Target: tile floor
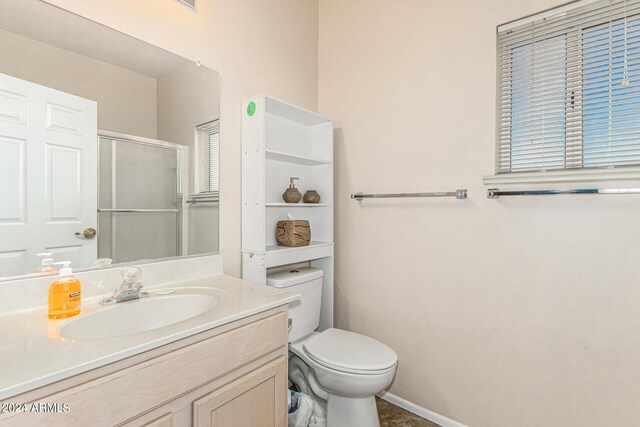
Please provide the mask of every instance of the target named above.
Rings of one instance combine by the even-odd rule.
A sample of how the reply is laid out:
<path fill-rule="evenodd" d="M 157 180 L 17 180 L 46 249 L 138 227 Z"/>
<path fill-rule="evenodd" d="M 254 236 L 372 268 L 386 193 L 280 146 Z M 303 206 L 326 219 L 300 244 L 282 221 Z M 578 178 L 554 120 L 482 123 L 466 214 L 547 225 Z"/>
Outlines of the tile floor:
<path fill-rule="evenodd" d="M 439 425 L 418 416 L 377 397 L 376 401 L 381 427 L 440 427 Z"/>

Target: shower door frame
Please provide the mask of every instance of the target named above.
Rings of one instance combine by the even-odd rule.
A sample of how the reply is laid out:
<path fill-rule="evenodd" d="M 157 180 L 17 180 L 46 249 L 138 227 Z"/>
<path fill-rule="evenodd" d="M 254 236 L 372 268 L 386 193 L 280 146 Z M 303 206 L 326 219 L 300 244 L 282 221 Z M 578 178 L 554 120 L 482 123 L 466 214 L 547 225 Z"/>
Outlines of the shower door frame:
<path fill-rule="evenodd" d="M 98 130 L 97 141 L 98 145 L 97 168 L 97 189 L 96 193 L 98 206 L 97 212 L 99 217 L 99 213 L 130 213 L 139 212 L 176 213 L 176 242 L 177 256 L 183 256 L 188 245 L 188 220 L 186 222 L 184 213 L 186 208 L 184 194 L 188 194 L 188 169 L 189 147 L 185 145 L 161 140 L 143 137 L 103 130 Z M 100 209 L 100 148 L 99 146 L 101 138 L 110 139 L 112 143 L 117 141 L 176 150 L 176 209 Z M 112 225 L 111 241 L 111 256 L 113 257 L 116 251 L 114 227 Z M 98 238 L 100 238 L 99 221 L 97 223 Z M 112 165 L 112 179 L 113 181 L 115 172 Z M 114 188 L 111 193 L 115 192 Z"/>

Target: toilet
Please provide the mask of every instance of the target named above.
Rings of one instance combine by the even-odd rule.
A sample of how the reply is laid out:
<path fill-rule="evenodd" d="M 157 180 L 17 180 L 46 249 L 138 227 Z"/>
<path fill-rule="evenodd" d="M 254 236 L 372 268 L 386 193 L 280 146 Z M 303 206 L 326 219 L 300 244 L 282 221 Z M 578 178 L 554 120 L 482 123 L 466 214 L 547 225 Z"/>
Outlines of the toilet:
<path fill-rule="evenodd" d="M 301 294 L 300 300 L 292 304 L 289 311 L 290 324 L 289 339 L 289 379 L 304 393 L 309 395 L 326 408 L 328 427 L 377 427 L 379 423 L 375 401 L 375 395 L 388 387 L 394 378 L 397 362 L 397 355 L 391 348 L 372 338 L 353 332 L 332 328 L 319 332 L 315 331 L 319 327 L 323 276 L 323 270 L 306 267 L 272 273 L 267 276 L 267 284 L 273 287 L 284 288 Z"/>

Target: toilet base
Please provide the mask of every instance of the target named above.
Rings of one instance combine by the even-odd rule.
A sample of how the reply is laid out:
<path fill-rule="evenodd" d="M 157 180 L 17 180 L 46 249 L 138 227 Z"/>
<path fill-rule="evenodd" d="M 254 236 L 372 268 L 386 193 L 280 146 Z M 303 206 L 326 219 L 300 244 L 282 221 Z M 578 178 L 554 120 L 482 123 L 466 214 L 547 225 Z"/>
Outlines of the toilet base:
<path fill-rule="evenodd" d="M 309 378 L 314 379 L 313 374 L 306 363 L 296 356 L 292 355 L 289 360 L 289 379 L 298 387 L 301 392 L 310 396 L 315 400 L 326 410 L 327 418 L 327 426 L 334 427 L 379 427 L 380 425 L 374 396 L 355 398 L 346 397 L 330 394 L 325 391 L 319 389 L 314 380 L 309 383 Z"/>
<path fill-rule="evenodd" d="M 380 425 L 374 396 L 363 398 L 350 398 L 333 395 L 329 395 L 327 403 L 327 426 L 336 427 L 379 427 Z"/>

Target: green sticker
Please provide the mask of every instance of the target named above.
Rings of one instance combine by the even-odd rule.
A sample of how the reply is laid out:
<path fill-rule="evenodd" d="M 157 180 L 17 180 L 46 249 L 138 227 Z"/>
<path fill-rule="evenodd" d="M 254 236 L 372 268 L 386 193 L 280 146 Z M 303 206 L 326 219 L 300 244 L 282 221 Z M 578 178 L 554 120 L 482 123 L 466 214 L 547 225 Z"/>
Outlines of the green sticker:
<path fill-rule="evenodd" d="M 248 116 L 252 116 L 255 114 L 256 110 L 256 106 L 255 102 L 251 101 L 248 105 L 247 108 L 247 112 Z"/>

